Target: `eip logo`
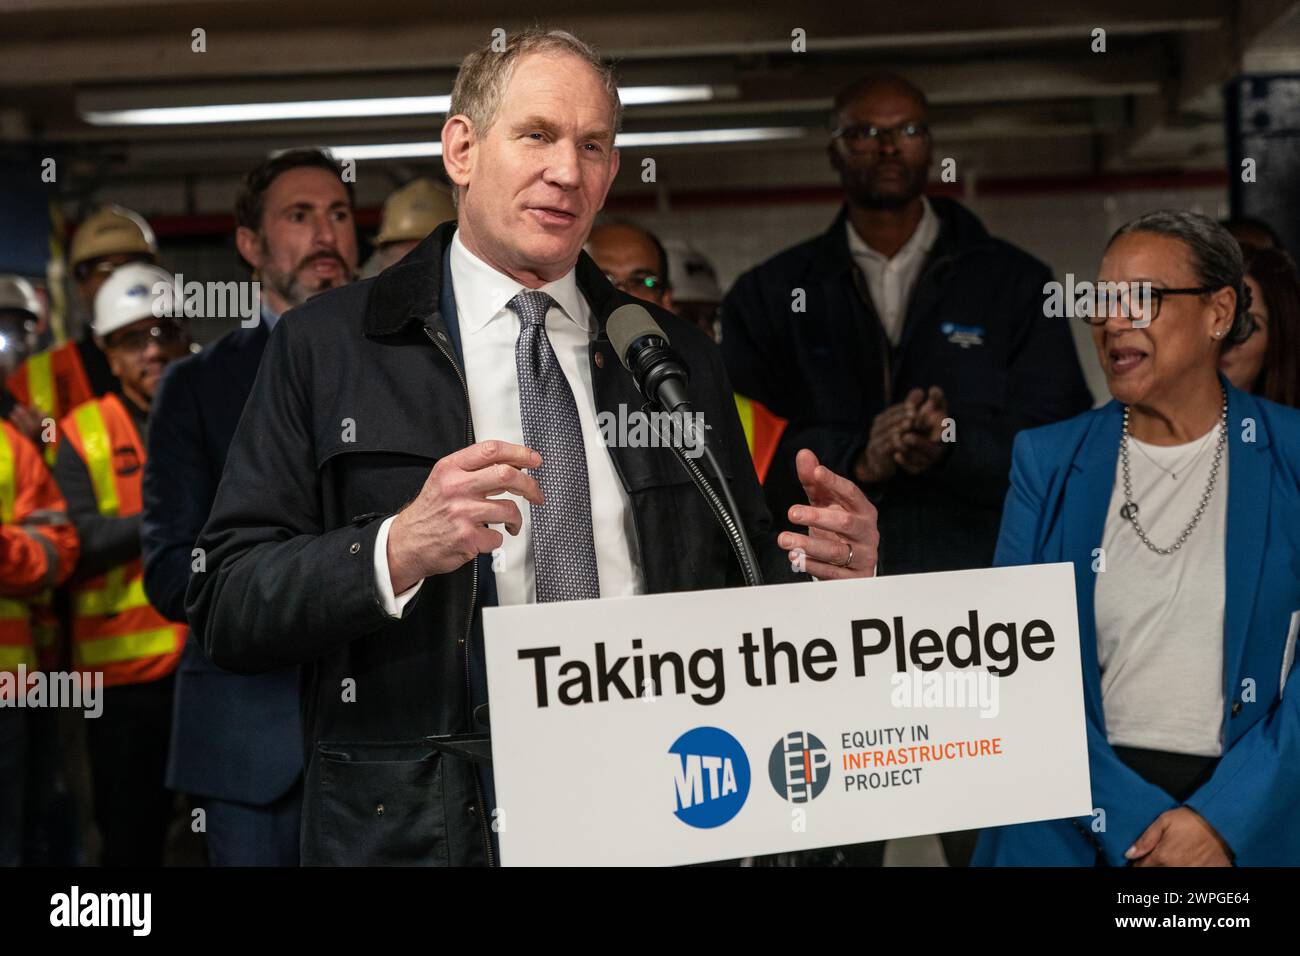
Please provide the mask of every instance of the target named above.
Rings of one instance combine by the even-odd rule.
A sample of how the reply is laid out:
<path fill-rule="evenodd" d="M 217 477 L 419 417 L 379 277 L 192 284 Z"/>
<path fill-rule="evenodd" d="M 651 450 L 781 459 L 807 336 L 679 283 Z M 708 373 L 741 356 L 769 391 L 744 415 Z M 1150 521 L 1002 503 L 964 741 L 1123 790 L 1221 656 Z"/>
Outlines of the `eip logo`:
<path fill-rule="evenodd" d="M 826 748 L 816 736 L 802 731 L 794 731 L 784 735 L 773 748 L 769 760 L 769 777 L 778 795 L 792 803 L 806 803 L 818 796 L 826 786 L 830 776 L 830 759 Z"/>
<path fill-rule="evenodd" d="M 667 751 L 672 757 L 675 782 L 675 814 L 684 824 L 703 829 L 721 826 L 736 816 L 743 806 L 749 792 L 751 775 L 747 757 L 739 742 L 727 732 L 715 727 L 699 727 L 682 734 Z"/>

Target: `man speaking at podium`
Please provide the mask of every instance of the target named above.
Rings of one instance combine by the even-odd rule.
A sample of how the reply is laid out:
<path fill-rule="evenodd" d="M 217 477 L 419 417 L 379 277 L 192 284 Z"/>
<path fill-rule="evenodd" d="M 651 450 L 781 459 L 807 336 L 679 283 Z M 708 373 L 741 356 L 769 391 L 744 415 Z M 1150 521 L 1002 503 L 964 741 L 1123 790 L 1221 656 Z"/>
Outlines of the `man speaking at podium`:
<path fill-rule="evenodd" d="M 585 44 L 565 32 L 529 31 L 470 55 L 460 68 L 442 135 L 444 163 L 455 188 L 460 213 L 378 277 L 313 298 L 277 323 L 231 450 L 211 515 L 200 539 L 207 570 L 192 575 L 186 603 L 192 626 L 217 665 L 244 673 L 301 663 L 306 757 L 302 845 L 303 864 L 490 864 L 496 860 L 495 832 L 509 814 L 494 807 L 490 767 L 434 751 L 425 737 L 487 730 L 482 606 L 718 588 L 742 582 L 730 544 L 671 449 L 605 437 L 597 417 L 623 419 L 646 404 L 606 333 L 611 312 L 636 300 L 615 290 L 580 248 L 619 168 L 614 143 L 621 109 L 612 73 Z M 874 572 L 877 538 L 874 510 L 855 485 L 801 452 L 798 471 L 812 504 L 790 515 L 808 534 L 772 532 L 719 355 L 705 335 L 661 309 L 650 309 L 690 372 L 690 393 L 768 582 L 794 580 L 792 557 L 817 578 L 868 576 Z"/>

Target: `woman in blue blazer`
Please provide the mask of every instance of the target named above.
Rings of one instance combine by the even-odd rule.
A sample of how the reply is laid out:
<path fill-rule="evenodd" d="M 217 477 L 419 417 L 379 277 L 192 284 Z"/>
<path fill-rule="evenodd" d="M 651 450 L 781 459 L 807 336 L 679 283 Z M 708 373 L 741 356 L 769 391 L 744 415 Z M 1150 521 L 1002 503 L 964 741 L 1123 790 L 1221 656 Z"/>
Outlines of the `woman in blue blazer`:
<path fill-rule="evenodd" d="M 1075 566 L 1093 815 L 985 830 L 972 865 L 1300 865 L 1300 689 L 1292 665 L 1300 616 L 1300 412 L 1235 389 L 1217 372 L 1221 352 L 1248 337 L 1252 326 L 1237 243 L 1211 219 L 1192 213 L 1159 211 L 1121 227 L 1109 243 L 1098 281 L 1122 283 L 1079 304 L 1093 307 L 1093 337 L 1114 401 L 1073 419 L 1021 433 L 1015 444 L 1011 480 L 996 557 L 999 566 L 1069 561 Z"/>

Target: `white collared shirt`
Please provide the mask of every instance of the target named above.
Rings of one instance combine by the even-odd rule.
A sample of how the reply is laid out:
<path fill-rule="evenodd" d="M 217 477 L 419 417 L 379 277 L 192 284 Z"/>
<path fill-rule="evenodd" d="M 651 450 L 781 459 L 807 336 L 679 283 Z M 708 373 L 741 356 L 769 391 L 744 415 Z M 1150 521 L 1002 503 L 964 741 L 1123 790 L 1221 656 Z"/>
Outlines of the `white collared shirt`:
<path fill-rule="evenodd" d="M 634 595 L 645 591 L 630 500 L 617 474 L 597 421 L 588 347 L 596 326 L 590 307 L 578 289 L 573 269 L 540 289 L 555 300 L 546 317 L 547 336 L 573 392 L 585 445 L 595 548 L 602 597 Z M 520 318 L 506 304 L 525 287 L 469 252 L 458 233 L 453 238 L 450 261 L 465 374 L 476 441 L 494 439 L 524 445 L 514 348 L 521 329 Z M 493 559 L 498 602 L 502 606 L 535 602 L 535 564 L 531 538 L 530 504 L 512 494 L 524 521 L 517 537 L 507 534 L 501 524 L 491 526 L 503 534 L 504 543 Z M 373 562 L 381 601 L 390 615 L 396 616 L 419 589 L 420 583 L 400 595 L 393 595 L 386 550 L 391 517 L 380 527 Z"/>
<path fill-rule="evenodd" d="M 858 235 L 847 217 L 846 226 L 850 251 L 855 262 L 864 273 L 875 309 L 891 343 L 896 346 L 899 342 L 912 292 L 928 254 L 939 234 L 940 222 L 927 199 L 922 197 L 923 213 L 917 227 L 909 239 L 891 259 L 869 247 Z"/>

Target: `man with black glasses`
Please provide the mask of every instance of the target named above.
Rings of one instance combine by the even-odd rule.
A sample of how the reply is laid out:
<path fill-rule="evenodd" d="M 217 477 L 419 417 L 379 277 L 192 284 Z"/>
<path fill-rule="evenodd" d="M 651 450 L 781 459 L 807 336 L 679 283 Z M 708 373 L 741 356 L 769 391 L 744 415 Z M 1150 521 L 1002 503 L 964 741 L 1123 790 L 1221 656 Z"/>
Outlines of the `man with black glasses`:
<path fill-rule="evenodd" d="M 741 277 L 723 302 L 721 347 L 733 388 L 789 420 L 764 485 L 771 512 L 779 517 L 804 500 L 795 474 L 794 454 L 807 446 L 835 472 L 852 476 L 880 508 L 883 574 L 987 567 L 992 560 L 1010 468 L 1012 442 L 1018 430 L 1075 415 L 1091 404 L 1066 319 L 1044 317 L 1044 285 L 1053 279 L 1048 267 L 1009 243 L 991 237 L 976 217 L 953 200 L 925 196 L 933 149 L 925 95 L 908 81 L 894 75 L 873 75 L 853 83 L 835 96 L 827 153 L 842 182 L 846 203 L 827 232 L 781 253 Z M 974 838 L 948 848 L 950 859 L 968 859 Z"/>

